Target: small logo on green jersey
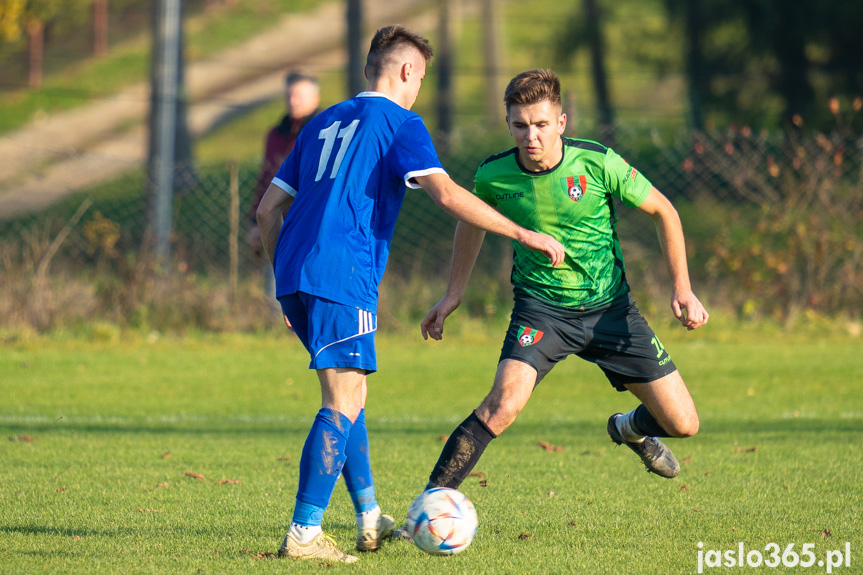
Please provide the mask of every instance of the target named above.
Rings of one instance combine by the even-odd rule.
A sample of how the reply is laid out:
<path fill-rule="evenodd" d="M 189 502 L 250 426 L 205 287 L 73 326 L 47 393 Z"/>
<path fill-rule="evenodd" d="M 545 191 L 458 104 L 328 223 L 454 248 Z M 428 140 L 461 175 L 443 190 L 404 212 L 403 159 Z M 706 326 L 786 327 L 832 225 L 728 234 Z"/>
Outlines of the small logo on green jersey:
<path fill-rule="evenodd" d="M 518 335 L 518 341 L 523 348 L 534 344 L 538 342 L 542 339 L 544 332 L 529 327 L 519 326 Z"/>
<path fill-rule="evenodd" d="M 585 175 L 580 175 L 578 178 L 578 182 L 576 182 L 576 177 L 572 176 L 560 179 L 564 188 L 567 192 L 571 200 L 578 202 L 583 196 L 586 190 L 587 184 Z"/>

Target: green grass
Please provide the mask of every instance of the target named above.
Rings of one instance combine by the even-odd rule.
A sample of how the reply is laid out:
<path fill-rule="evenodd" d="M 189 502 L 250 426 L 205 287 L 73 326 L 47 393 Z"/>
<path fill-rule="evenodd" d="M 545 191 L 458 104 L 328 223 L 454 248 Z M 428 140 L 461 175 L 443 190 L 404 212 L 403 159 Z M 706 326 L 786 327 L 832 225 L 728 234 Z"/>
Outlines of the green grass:
<path fill-rule="evenodd" d="M 462 489 L 477 505 L 481 527 L 472 548 L 453 558 L 430 558 L 408 544 L 391 543 L 347 570 L 371 573 L 694 573 L 699 541 L 708 549 L 763 549 L 766 544 L 813 543 L 819 559 L 850 541 L 853 567 L 835 572 L 860 572 L 858 554 L 863 538 L 859 516 L 863 470 L 863 365 L 859 360 L 860 340 L 820 333 L 787 336 L 714 327 L 690 335 L 656 324 L 700 407 L 702 430 L 694 439 L 669 441 L 684 467 L 675 481 L 647 475 L 632 452 L 614 447 L 604 433 L 607 415 L 635 407 L 633 397 L 613 392 L 596 368 L 574 358 L 562 363 L 545 379 L 517 423 L 491 445 L 476 469 L 486 474 L 486 488 L 470 477 Z M 275 551 L 292 509 L 300 450 L 320 397 L 302 348 L 292 337 L 198 336 L 186 339 L 113 335 L 108 341 L 80 342 L 60 334 L 50 338 L 7 340 L 0 358 L 0 432 L 11 439 L 0 442 L 0 571 L 7 573 L 245 573 L 320 572 L 316 564 L 289 565 L 255 555 Z M 379 373 L 371 377 L 367 412 L 379 502 L 399 519 L 424 481 L 442 446 L 439 439 L 467 415 L 487 391 L 498 353 L 500 327 L 455 320 L 444 342 L 423 343 L 415 333 L 379 336 Z M 340 483 L 324 523 L 346 549 L 353 539 L 353 509 Z M 537 440 L 563 446 L 563 452 L 544 452 Z"/>

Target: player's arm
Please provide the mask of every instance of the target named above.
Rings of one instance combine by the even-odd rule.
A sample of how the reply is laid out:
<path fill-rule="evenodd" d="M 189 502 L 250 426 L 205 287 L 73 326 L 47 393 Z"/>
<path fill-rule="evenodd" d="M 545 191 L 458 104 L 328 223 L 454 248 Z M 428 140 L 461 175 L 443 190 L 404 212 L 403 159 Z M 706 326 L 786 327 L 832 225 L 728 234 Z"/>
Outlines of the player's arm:
<path fill-rule="evenodd" d="M 442 339 L 445 319 L 459 306 L 463 298 L 467 284 L 485 236 L 486 231 L 459 220 L 456 228 L 453 244 L 453 252 L 449 280 L 445 296 L 432 308 L 420 325 L 423 338 L 427 340 L 429 336 L 436 340 Z"/>
<path fill-rule="evenodd" d="M 268 259 L 272 262 L 281 228 L 284 220 L 284 215 L 292 203 L 294 198 L 284 190 L 274 184 L 270 184 L 259 205 L 256 214 L 262 244 Z"/>
<path fill-rule="evenodd" d="M 647 197 L 638 209 L 647 214 L 654 220 L 662 249 L 672 281 L 673 289 L 671 304 L 674 314 L 689 331 L 707 324 L 709 315 L 704 307 L 692 291 L 687 264 L 684 236 L 680 219 L 676 210 L 668 199 L 653 186 Z"/>
<path fill-rule="evenodd" d="M 541 252 L 549 258 L 553 267 L 558 266 L 563 260 L 565 255 L 563 246 L 551 236 L 534 232 L 519 226 L 492 208 L 484 202 L 454 182 L 447 174 L 433 173 L 423 176 L 418 176 L 414 179 L 426 191 L 439 207 L 457 219 L 482 229 L 517 241 L 529 249 Z"/>

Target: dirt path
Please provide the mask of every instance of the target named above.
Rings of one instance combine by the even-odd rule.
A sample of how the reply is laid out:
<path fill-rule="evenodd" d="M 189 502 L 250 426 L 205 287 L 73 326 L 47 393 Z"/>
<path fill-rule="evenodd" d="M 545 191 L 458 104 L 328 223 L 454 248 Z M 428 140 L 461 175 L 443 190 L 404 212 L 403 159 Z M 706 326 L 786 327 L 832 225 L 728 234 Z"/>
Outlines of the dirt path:
<path fill-rule="evenodd" d="M 68 112 L 56 114 L 41 122 L 0 138 L 0 220 L 39 210 L 82 188 L 113 178 L 142 165 L 146 158 L 149 85 L 141 84 L 126 89 L 114 96 Z M 317 74 L 346 65 L 346 55 L 343 46 L 346 30 L 343 3 L 326 3 L 312 13 L 286 16 L 279 25 L 209 60 L 188 64 L 186 78 L 189 95 L 189 125 L 194 137 L 205 133 L 237 108 L 277 97 L 282 93 L 285 70 L 295 67 Z M 423 33 L 429 33 L 435 25 L 434 3 L 427 0 L 366 0 L 365 28 L 372 31 L 383 25 L 399 22 L 410 26 Z"/>

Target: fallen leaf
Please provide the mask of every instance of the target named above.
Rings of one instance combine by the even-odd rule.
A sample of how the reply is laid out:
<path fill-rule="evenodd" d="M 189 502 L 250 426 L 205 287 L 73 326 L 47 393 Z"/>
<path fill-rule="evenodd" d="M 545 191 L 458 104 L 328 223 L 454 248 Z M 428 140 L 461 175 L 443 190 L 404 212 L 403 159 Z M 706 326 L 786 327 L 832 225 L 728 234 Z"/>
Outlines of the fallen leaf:
<path fill-rule="evenodd" d="M 553 491 L 549 491 L 548 493 L 548 497 L 551 498 L 553 498 L 555 496 L 555 492 Z"/>
<path fill-rule="evenodd" d="M 520 534 L 518 537 L 519 540 L 528 540 L 530 539 L 530 535 L 526 534 Z"/>
<path fill-rule="evenodd" d="M 563 446 L 558 445 L 554 445 L 544 441 L 538 441 L 536 444 L 541 447 L 547 452 L 558 452 L 563 451 Z"/>
<path fill-rule="evenodd" d="M 828 528 L 826 528 L 822 531 L 821 532 L 822 538 L 832 537 L 832 533 L 831 530 Z"/>
<path fill-rule="evenodd" d="M 442 442 L 446 442 L 449 438 L 449 435 L 442 435 L 440 436 L 439 436 L 438 440 Z"/>
<path fill-rule="evenodd" d="M 685 491 L 688 492 L 689 490 L 689 488 L 685 485 L 681 485 L 680 488 L 681 491 Z"/>
<path fill-rule="evenodd" d="M 61 493 L 66 492 L 69 490 L 65 487 L 58 487 L 56 490 L 56 492 Z"/>
<path fill-rule="evenodd" d="M 36 438 L 26 435 L 19 435 L 17 436 L 10 436 L 7 438 L 11 441 L 31 442 L 36 441 Z"/>
<path fill-rule="evenodd" d="M 272 552 L 266 551 L 255 553 L 248 549 L 244 548 L 240 550 L 240 553 L 247 554 L 254 558 L 271 558 L 275 556 Z"/>
<path fill-rule="evenodd" d="M 567 524 L 570 526 L 577 526 L 578 524 L 578 523 L 574 521 L 571 521 Z"/>
<path fill-rule="evenodd" d="M 217 482 L 217 484 L 221 485 L 226 484 L 240 484 L 242 480 L 228 479 L 222 479 Z"/>
<path fill-rule="evenodd" d="M 479 486 L 482 487 L 487 487 L 487 480 L 483 479 L 484 480 L 479 481 Z"/>
<path fill-rule="evenodd" d="M 160 513 L 164 512 L 162 510 L 146 509 L 139 508 L 138 511 L 140 513 Z"/>
<path fill-rule="evenodd" d="M 735 452 L 742 453 L 758 452 L 759 448 L 757 445 L 752 447 L 745 448 L 741 447 L 735 448 Z"/>
<path fill-rule="evenodd" d="M 168 488 L 169 486 L 170 485 L 166 482 L 160 482 L 162 483 L 157 483 L 154 488 Z"/>
<path fill-rule="evenodd" d="M 81 539 L 81 537 L 77 535 L 71 538 L 74 541 L 80 541 Z"/>
<path fill-rule="evenodd" d="M 682 458 L 680 461 L 684 463 L 688 463 L 691 462 L 691 456 L 687 456 L 689 457 Z"/>
<path fill-rule="evenodd" d="M 710 471 L 705 471 L 703 475 L 705 476 L 709 476 L 713 473 Z"/>
<path fill-rule="evenodd" d="M 479 472 L 471 472 L 467 475 L 473 477 L 478 477 L 481 479 L 485 478 L 486 474 L 481 471 L 477 471 Z"/>
<path fill-rule="evenodd" d="M 162 459 L 168 459 L 171 457 L 171 453 L 167 451 L 165 451 L 161 456 Z"/>
<path fill-rule="evenodd" d="M 279 461 L 289 461 L 291 460 L 291 456 L 290 455 L 286 455 L 278 458 Z"/>
<path fill-rule="evenodd" d="M 200 480 L 201 482 L 205 481 L 205 479 L 204 475 L 195 473 L 187 472 L 185 472 L 185 476 Z"/>

